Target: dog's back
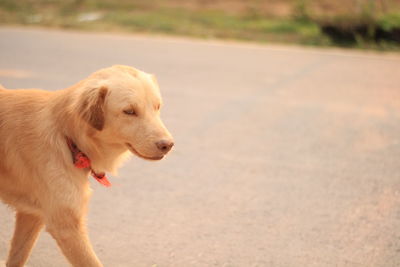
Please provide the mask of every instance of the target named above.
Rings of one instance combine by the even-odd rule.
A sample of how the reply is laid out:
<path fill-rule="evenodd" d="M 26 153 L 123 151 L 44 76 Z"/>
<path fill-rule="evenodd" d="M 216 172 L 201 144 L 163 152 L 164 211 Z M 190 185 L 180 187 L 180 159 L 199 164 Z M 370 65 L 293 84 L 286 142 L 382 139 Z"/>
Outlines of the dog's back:
<path fill-rule="evenodd" d="M 28 188 L 19 184 L 29 184 L 29 173 L 32 169 L 27 168 L 36 164 L 40 154 L 38 151 L 40 146 L 43 142 L 43 138 L 40 137 L 46 132 L 39 127 L 46 122 L 41 115 L 43 111 L 45 104 L 49 102 L 49 96 L 53 93 L 40 90 L 32 90 L 26 89 L 10 90 L 0 86 L 0 159 L 0 182 L 2 186 L 0 189 L 0 198 L 8 204 L 14 207 L 13 203 L 19 203 L 11 198 L 11 192 L 28 193 L 23 190 Z"/>

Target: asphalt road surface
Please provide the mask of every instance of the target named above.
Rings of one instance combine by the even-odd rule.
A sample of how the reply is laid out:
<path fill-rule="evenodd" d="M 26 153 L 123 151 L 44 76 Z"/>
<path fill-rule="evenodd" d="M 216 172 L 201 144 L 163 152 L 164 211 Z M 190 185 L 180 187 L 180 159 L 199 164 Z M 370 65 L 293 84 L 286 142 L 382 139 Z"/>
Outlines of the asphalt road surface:
<path fill-rule="evenodd" d="M 64 32 L 34 29 L 0 28 L 0 83 L 9 88 L 36 87 L 52 90 L 66 88 L 98 69 L 115 64 L 128 64 L 157 75 L 165 101 L 162 117 L 175 138 L 176 147 L 168 158 L 160 162 L 147 162 L 133 157 L 121 170 L 118 177 L 112 178 L 113 188 L 103 188 L 92 180 L 93 193 L 88 219 L 90 237 L 97 253 L 105 266 L 116 267 L 135 266 L 160 267 L 217 266 L 270 267 L 325 266 L 395 267 L 400 265 L 400 55 L 365 52 L 195 41 L 157 37 Z M 31 267 L 62 267 L 68 264 L 47 232 L 43 232 L 27 265 Z M 13 227 L 13 215 L 10 209 L 0 204 L 0 260 L 5 260 Z"/>

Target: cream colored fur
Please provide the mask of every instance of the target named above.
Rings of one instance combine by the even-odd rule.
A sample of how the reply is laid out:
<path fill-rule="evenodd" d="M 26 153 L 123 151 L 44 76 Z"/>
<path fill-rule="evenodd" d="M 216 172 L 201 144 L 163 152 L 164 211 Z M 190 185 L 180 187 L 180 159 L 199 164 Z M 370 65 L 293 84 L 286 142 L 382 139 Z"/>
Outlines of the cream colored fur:
<path fill-rule="evenodd" d="M 54 237 L 62 251 L 72 265 L 81 267 L 102 266 L 90 245 L 84 221 L 90 194 L 88 169 L 78 169 L 73 165 L 71 153 L 66 142 L 66 137 L 71 138 L 77 145 L 91 160 L 93 169 L 97 172 L 115 172 L 131 152 L 146 159 L 161 159 L 173 144 L 171 136 L 160 120 L 159 113 L 161 98 L 155 77 L 133 68 L 125 66 L 114 66 L 96 72 L 84 80 L 69 88 L 53 92 L 34 89 L 8 90 L 0 87 L 0 199 L 16 210 L 16 225 L 6 267 L 23 266 L 27 259 L 41 229 L 45 226 L 47 231 Z M 168 149 L 160 150 L 156 143 L 161 140 L 170 145 Z"/>

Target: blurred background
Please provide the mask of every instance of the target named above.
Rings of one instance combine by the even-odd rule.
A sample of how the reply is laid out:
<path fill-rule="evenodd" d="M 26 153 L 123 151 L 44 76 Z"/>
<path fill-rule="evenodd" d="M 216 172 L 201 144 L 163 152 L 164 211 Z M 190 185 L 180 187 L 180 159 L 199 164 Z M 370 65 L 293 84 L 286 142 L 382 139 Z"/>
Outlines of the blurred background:
<path fill-rule="evenodd" d="M 119 0 L 35 0 L 0 0 L 0 83 L 7 88 L 40 88 L 51 91 L 71 86 L 99 69 L 116 64 L 130 65 L 157 76 L 163 97 L 162 118 L 174 137 L 176 145 L 171 153 L 160 162 L 150 162 L 134 157 L 121 168 L 118 177 L 109 177 L 114 187 L 104 188 L 91 178 L 93 193 L 88 216 L 88 227 L 93 246 L 104 266 L 123 267 L 400 267 L 400 56 L 399 52 L 400 0 L 283 0 L 279 1 L 197 0 Z M 45 231 L 40 237 L 27 265 L 33 267 L 69 266 L 53 239 Z M 0 264 L 6 257 L 14 223 L 12 210 L 0 204 Z"/>
<path fill-rule="evenodd" d="M 265 42 L 294 43 L 301 44 L 327 46 L 335 45 L 352 47 L 382 49 L 398 49 L 400 41 L 400 0 L 268 0 L 149 0 L 145 1 L 137 0 L 66 0 L 62 1 L 52 0 L 0 0 L 0 24 L 48 26 L 60 28 L 105 31 L 145 32 L 192 36 L 204 38 L 218 38 L 247 40 Z"/>

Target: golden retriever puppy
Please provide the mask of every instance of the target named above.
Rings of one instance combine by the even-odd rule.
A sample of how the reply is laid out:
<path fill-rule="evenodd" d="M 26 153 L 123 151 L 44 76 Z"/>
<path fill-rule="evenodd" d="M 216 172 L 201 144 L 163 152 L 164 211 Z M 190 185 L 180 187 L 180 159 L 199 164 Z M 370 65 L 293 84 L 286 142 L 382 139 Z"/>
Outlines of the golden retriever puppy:
<path fill-rule="evenodd" d="M 0 199 L 16 210 L 16 225 L 7 261 L 6 267 L 23 266 L 26 261 L 42 227 L 46 225 L 46 230 L 52 235 L 66 257 L 73 266 L 89 267 L 102 265 L 93 250 L 88 238 L 84 220 L 90 193 L 88 177 L 91 175 L 104 185 L 111 185 L 103 173 L 109 172 L 114 173 L 123 160 L 131 153 L 148 160 L 160 160 L 168 153 L 174 144 L 170 134 L 160 119 L 161 98 L 157 82 L 154 76 L 127 66 L 115 66 L 97 71 L 84 80 L 69 88 L 53 92 L 33 89 L 25 90 L 8 90 L 0 87 Z"/>

